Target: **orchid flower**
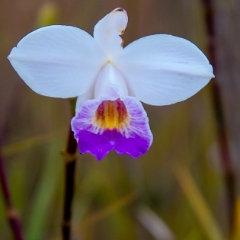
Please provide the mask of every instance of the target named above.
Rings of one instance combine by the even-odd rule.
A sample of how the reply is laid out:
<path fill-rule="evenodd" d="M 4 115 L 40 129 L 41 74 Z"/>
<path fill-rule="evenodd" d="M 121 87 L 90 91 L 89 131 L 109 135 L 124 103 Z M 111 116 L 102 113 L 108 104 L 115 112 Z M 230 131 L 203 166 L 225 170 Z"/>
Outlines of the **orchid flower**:
<path fill-rule="evenodd" d="M 108 154 L 111 150 L 115 150 L 118 154 L 128 154 L 135 158 L 147 152 L 150 147 L 153 138 L 150 129 L 147 115 L 140 101 L 155 106 L 167 105 L 182 101 L 192 96 L 205 86 L 214 75 L 212 67 L 203 53 L 192 43 L 182 38 L 164 34 L 158 34 L 141 38 L 123 48 L 123 41 L 120 36 L 124 33 L 128 20 L 126 11 L 121 8 L 116 8 L 97 23 L 94 29 L 93 37 L 86 32 L 76 27 L 56 25 L 44 27 L 32 32 L 23 38 L 12 50 L 8 57 L 14 69 L 30 88 L 39 94 L 51 97 L 67 98 L 78 97 L 76 105 L 76 114 L 70 122 L 81 153 L 90 153 L 100 160 Z"/>

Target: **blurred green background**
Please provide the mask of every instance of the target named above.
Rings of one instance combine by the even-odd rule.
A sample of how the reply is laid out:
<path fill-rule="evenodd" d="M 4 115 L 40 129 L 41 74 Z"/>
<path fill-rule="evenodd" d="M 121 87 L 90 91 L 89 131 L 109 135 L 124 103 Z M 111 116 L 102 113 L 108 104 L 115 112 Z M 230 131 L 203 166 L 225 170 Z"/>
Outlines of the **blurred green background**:
<path fill-rule="evenodd" d="M 136 159 L 113 152 L 100 162 L 90 155 L 78 155 L 76 178 L 76 187 L 73 208 L 73 239 L 100 240 L 124 239 L 191 240 L 223 240 L 228 238 L 230 232 L 229 223 L 226 185 L 223 176 L 223 170 L 218 149 L 217 124 L 212 101 L 211 83 L 197 94 L 188 100 L 171 106 L 155 107 L 144 105 L 150 120 L 150 126 L 154 136 L 153 145 L 146 155 Z M 139 37 L 159 33 L 166 33 L 186 38 L 193 42 L 207 55 L 208 36 L 204 16 L 205 9 L 201 0 L 61 0 L 57 1 L 23 0 L 0 0 L 0 130 L 1 149 L 14 205 L 18 210 L 27 240 L 54 240 L 61 239 L 61 228 L 63 199 L 64 163 L 60 154 L 66 145 L 71 114 L 68 100 L 48 98 L 38 95 L 28 88 L 15 72 L 6 58 L 12 48 L 28 33 L 41 26 L 53 24 L 73 25 L 92 33 L 95 23 L 116 7 L 122 7 L 128 12 L 129 22 L 123 38 L 126 45 Z M 215 72 L 222 96 L 221 102 L 225 117 L 228 141 L 235 177 L 236 193 L 239 189 L 240 161 L 240 119 L 239 115 L 240 105 L 240 27 L 240 0 L 214 0 L 216 38 L 217 68 Z M 13 239 L 7 220 L 2 196 L 0 193 L 0 239 Z M 235 215 L 232 239 L 239 240 L 240 202 L 237 197 L 235 204 Z"/>

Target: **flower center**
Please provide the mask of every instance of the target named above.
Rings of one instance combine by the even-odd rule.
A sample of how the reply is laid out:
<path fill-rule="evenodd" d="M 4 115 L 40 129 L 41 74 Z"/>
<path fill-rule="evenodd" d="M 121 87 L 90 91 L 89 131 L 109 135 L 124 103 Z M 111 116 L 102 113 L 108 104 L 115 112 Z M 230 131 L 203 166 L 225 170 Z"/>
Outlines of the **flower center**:
<path fill-rule="evenodd" d="M 94 123 L 105 129 L 116 129 L 116 128 L 120 129 L 124 127 L 125 125 L 129 123 L 129 118 L 128 113 L 126 107 L 123 102 L 119 99 L 118 99 L 114 101 L 107 100 L 102 102 L 98 107 L 95 113 Z"/>

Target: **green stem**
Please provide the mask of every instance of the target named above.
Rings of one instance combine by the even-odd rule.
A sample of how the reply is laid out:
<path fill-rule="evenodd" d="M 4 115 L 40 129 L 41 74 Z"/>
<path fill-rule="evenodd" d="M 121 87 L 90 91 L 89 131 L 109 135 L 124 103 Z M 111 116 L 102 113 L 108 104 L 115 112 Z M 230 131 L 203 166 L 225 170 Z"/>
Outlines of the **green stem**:
<path fill-rule="evenodd" d="M 72 206 L 74 191 L 74 181 L 76 162 L 76 157 L 77 143 L 74 137 L 74 135 L 70 126 L 69 131 L 69 133 L 66 150 L 62 152 L 65 164 L 65 183 L 64 204 L 63 220 L 62 225 L 62 232 L 63 240 L 70 240 L 71 234 L 71 222 L 72 214 L 71 210 Z M 73 101 L 71 101 L 71 106 L 72 112 L 73 114 Z"/>

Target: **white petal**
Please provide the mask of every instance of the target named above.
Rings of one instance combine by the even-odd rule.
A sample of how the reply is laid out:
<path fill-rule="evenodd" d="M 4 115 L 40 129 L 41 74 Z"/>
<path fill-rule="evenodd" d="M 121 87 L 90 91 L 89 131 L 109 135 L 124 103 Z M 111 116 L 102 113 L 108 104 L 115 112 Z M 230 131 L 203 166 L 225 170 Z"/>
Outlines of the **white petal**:
<path fill-rule="evenodd" d="M 99 46 L 89 34 L 82 30 L 74 27 L 55 25 L 53 26 L 41 28 L 25 36 L 11 52 L 8 57 L 13 67 L 28 86 L 38 93 L 47 96 L 64 98 L 77 96 L 87 92 L 93 83 L 96 76 L 106 60 L 105 55 Z"/>
<path fill-rule="evenodd" d="M 128 92 L 126 83 L 123 77 L 117 68 L 115 67 L 110 63 L 107 63 L 102 69 L 97 77 L 96 83 L 94 91 L 94 98 L 100 99 L 104 98 L 105 99 L 112 100 L 116 100 L 117 98 L 121 98 L 128 95 Z"/>
<path fill-rule="evenodd" d="M 82 102 L 86 100 L 93 99 L 94 91 L 93 92 L 94 87 L 93 85 L 90 89 L 90 90 L 83 94 L 79 96 L 78 97 L 76 103 L 75 110 L 76 114 L 79 110 L 79 108 Z"/>
<path fill-rule="evenodd" d="M 110 57 L 117 53 L 117 52 L 122 50 L 122 43 L 123 41 L 120 35 L 122 35 L 127 25 L 128 19 L 127 14 L 125 10 L 121 8 L 116 8 L 99 21 L 95 26 L 94 31 L 94 37 L 95 39 L 104 50 L 106 54 Z"/>
<path fill-rule="evenodd" d="M 148 104 L 155 105 L 167 105 L 182 101 L 192 96 L 207 84 L 212 77 L 214 77 L 212 67 L 203 53 L 192 43 L 185 39 L 168 35 L 160 34 L 142 38 L 128 45 L 113 61 L 124 76 L 130 89 L 130 94 L 142 101 Z"/>

